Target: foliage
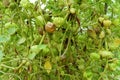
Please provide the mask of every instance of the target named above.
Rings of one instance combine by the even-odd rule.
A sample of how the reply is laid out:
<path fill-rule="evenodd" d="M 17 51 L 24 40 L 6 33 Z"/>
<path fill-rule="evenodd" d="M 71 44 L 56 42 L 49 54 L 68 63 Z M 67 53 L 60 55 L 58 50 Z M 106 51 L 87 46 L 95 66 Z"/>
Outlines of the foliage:
<path fill-rule="evenodd" d="M 120 76 L 120 8 L 120 0 L 48 0 L 50 1 L 44 0 L 39 0 L 32 4 L 29 0 L 2 0 L 0 3 L 0 79 L 3 80 L 119 80 Z M 45 6 L 44 8 L 40 6 Z"/>

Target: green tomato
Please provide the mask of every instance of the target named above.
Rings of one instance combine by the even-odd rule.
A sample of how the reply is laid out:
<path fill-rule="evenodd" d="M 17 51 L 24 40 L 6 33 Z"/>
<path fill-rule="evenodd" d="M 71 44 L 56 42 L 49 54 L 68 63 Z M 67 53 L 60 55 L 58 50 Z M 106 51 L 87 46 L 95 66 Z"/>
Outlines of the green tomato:
<path fill-rule="evenodd" d="M 80 70 L 84 70 L 85 68 L 86 67 L 82 64 L 83 65 L 78 65 L 78 69 Z"/>
<path fill-rule="evenodd" d="M 103 26 L 106 28 L 110 27 L 110 26 L 112 22 L 109 20 L 104 20 L 103 22 Z"/>
<path fill-rule="evenodd" d="M 112 23 L 114 24 L 112 25 L 118 26 L 120 24 L 120 20 L 118 19 L 114 19 Z"/>
<path fill-rule="evenodd" d="M 110 35 L 111 35 L 111 30 L 110 29 L 106 29 L 107 34 Z"/>
<path fill-rule="evenodd" d="M 92 78 L 93 74 L 91 71 L 86 71 L 83 73 L 83 77 L 86 78 Z"/>
<path fill-rule="evenodd" d="M 95 31 L 96 30 L 89 30 L 91 29 L 87 30 L 88 36 L 89 36 L 94 39 L 96 39 L 97 35 Z"/>
<path fill-rule="evenodd" d="M 14 23 L 9 22 L 5 24 L 5 33 L 9 33 L 7 34 L 12 35 L 16 32 L 17 32 L 18 28 L 18 26 Z"/>
<path fill-rule="evenodd" d="M 103 23 L 104 18 L 103 17 L 99 17 L 98 20 L 100 23 Z"/>
<path fill-rule="evenodd" d="M 114 50 L 118 48 L 120 46 L 115 44 L 115 43 L 109 43 L 108 45 L 110 50 Z"/>
<path fill-rule="evenodd" d="M 89 5 L 85 3 L 83 3 L 80 5 L 80 9 L 83 10 L 87 9 Z"/>
<path fill-rule="evenodd" d="M 20 4 L 23 8 L 27 8 L 30 2 L 28 1 L 30 0 L 21 0 L 20 3 Z"/>
<path fill-rule="evenodd" d="M 61 74 L 62 75 L 66 74 L 65 73 L 62 69 Z"/>
<path fill-rule="evenodd" d="M 85 61 L 82 57 L 81 59 L 76 61 L 78 65 L 79 64 L 84 64 L 85 62 Z"/>
<path fill-rule="evenodd" d="M 4 25 L 6 27 L 4 28 L 16 27 L 18 26 L 14 23 L 8 22 Z"/>
<path fill-rule="evenodd" d="M 22 64 L 25 64 L 27 61 L 28 60 L 22 60 Z"/>
<path fill-rule="evenodd" d="M 104 50 L 105 51 L 99 51 L 99 54 L 104 58 L 113 58 L 114 54 L 113 56 L 112 52 Z"/>
<path fill-rule="evenodd" d="M 31 64 L 30 61 L 27 61 L 25 65 L 28 66 Z"/>
<path fill-rule="evenodd" d="M 10 27 L 12 23 L 11 22 L 7 22 L 6 24 L 5 22 L 5 28 L 9 28 Z"/>
<path fill-rule="evenodd" d="M 58 4 L 61 9 L 65 6 L 65 2 L 62 0 L 58 0 Z"/>
<path fill-rule="evenodd" d="M 96 53 L 91 53 L 90 55 L 90 59 L 95 60 L 99 60 L 100 59 L 100 55 Z"/>
<path fill-rule="evenodd" d="M 49 53 L 50 49 L 49 51 L 49 48 L 46 48 L 41 51 L 45 54 Z"/>
<path fill-rule="evenodd" d="M 16 10 L 17 4 L 16 3 L 10 3 L 10 7 L 9 5 L 10 9 L 14 10 L 15 8 Z"/>
<path fill-rule="evenodd" d="M 60 17 L 54 17 L 53 19 L 53 23 L 54 23 L 56 27 L 61 27 L 59 26 L 63 25 L 64 21 L 64 18 Z"/>
<path fill-rule="evenodd" d="M 75 14 L 76 13 L 76 9 L 74 8 L 70 8 L 70 12 L 71 14 Z"/>
<path fill-rule="evenodd" d="M 113 63 L 110 63 L 109 65 L 109 69 L 113 71 L 115 71 L 117 68 L 117 64 Z"/>
<path fill-rule="evenodd" d="M 103 31 L 101 31 L 99 37 L 101 39 L 103 39 L 105 36 L 105 32 Z"/>

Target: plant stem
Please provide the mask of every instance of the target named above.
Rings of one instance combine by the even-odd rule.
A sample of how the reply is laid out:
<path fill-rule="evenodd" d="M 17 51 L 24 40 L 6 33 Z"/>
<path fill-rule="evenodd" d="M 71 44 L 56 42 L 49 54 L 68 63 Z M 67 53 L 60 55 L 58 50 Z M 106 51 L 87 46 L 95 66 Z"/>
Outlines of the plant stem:
<path fill-rule="evenodd" d="M 102 76 L 104 75 L 107 70 L 108 66 L 108 59 L 106 57 L 106 64 L 104 70 L 100 75 L 99 79 L 97 80 L 101 80 Z"/>
<path fill-rule="evenodd" d="M 65 53 L 66 54 L 70 44 L 71 38 L 71 32 L 68 40 L 67 46 L 64 52 L 61 56 L 62 57 L 64 57 Z"/>

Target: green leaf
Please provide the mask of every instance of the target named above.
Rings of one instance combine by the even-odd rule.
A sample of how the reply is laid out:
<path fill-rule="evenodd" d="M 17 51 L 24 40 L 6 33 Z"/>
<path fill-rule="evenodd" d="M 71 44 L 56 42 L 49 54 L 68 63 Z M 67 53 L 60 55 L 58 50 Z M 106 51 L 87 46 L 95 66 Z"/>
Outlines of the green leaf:
<path fill-rule="evenodd" d="M 40 50 L 41 50 L 46 48 L 47 46 L 48 45 L 41 44 L 39 45 L 38 46 Z"/>
<path fill-rule="evenodd" d="M 32 53 L 28 55 L 28 58 L 32 60 L 34 59 L 37 54 L 36 53 Z"/>
<path fill-rule="evenodd" d="M 6 42 L 10 40 L 10 36 L 2 35 L 0 35 L 0 43 L 2 43 Z"/>
<path fill-rule="evenodd" d="M 13 27 L 12 27 L 8 29 L 7 32 L 10 36 L 11 35 L 14 34 L 17 30 L 17 28 Z"/>
<path fill-rule="evenodd" d="M 18 45 L 19 45 L 25 42 L 26 40 L 26 38 L 24 36 L 22 39 L 21 37 L 18 41 Z"/>
<path fill-rule="evenodd" d="M 0 63 L 4 55 L 1 50 L 0 53 Z"/>
<path fill-rule="evenodd" d="M 39 53 L 40 50 L 43 50 L 47 48 L 47 45 L 39 44 L 41 45 L 35 45 L 31 46 L 31 49 L 30 50 L 35 53 Z"/>

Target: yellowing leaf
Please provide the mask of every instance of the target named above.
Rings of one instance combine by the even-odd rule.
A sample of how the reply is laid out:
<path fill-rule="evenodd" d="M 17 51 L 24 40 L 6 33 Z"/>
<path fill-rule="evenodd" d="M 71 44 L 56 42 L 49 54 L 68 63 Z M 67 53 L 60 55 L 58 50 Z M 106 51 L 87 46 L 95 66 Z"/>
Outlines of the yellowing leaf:
<path fill-rule="evenodd" d="M 46 70 L 48 74 L 49 74 L 52 68 L 50 61 L 49 60 L 45 62 L 44 67 Z"/>

